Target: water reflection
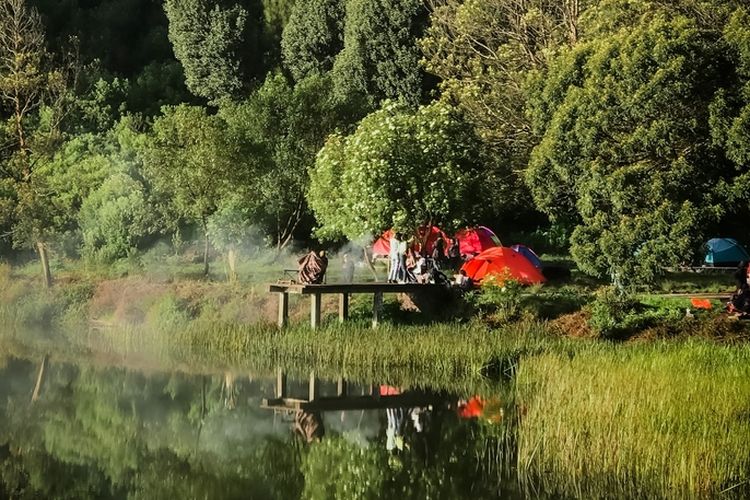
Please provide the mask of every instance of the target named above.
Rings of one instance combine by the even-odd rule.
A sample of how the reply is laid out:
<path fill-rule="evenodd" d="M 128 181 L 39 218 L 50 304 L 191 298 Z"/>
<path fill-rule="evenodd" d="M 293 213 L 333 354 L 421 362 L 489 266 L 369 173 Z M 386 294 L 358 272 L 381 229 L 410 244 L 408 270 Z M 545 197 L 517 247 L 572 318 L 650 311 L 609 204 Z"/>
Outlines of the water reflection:
<path fill-rule="evenodd" d="M 55 362 L 53 355 L 48 361 L 9 359 L 0 370 L 0 498 L 241 498 L 378 498 L 396 495 L 418 498 L 490 498 L 516 496 L 515 486 L 502 459 L 507 448 L 503 406 L 499 395 L 448 394 L 438 391 L 345 380 L 320 380 L 312 371 L 308 377 L 293 377 L 280 370 L 270 374 L 234 373 L 196 374 L 132 371 L 127 369 Z"/>

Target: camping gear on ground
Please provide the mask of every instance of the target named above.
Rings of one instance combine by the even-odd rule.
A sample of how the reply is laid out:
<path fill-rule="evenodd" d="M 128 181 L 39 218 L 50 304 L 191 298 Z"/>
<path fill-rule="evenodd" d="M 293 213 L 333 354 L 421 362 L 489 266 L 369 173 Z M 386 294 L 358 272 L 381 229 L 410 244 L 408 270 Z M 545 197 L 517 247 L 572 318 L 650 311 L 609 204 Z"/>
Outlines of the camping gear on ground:
<path fill-rule="evenodd" d="M 478 226 L 476 227 L 464 229 L 458 232 L 455 237 L 459 242 L 461 254 L 471 256 L 476 255 L 490 248 L 503 246 L 499 239 L 492 230 L 484 226 Z"/>
<path fill-rule="evenodd" d="M 526 285 L 542 283 L 546 281 L 541 272 L 524 256 L 511 248 L 505 247 L 493 247 L 481 253 L 464 264 L 461 269 L 475 282 L 479 282 L 489 275 L 493 275 L 501 280 L 507 277 Z"/>
<path fill-rule="evenodd" d="M 706 299 L 696 298 L 691 298 L 691 305 L 695 308 L 697 309 L 710 310 L 712 309 L 712 305 L 710 300 Z"/>
<path fill-rule="evenodd" d="M 750 255 L 744 247 L 734 239 L 730 238 L 712 238 L 706 244 L 705 263 L 710 266 L 717 266 L 721 267 L 730 266 L 736 266 L 739 262 L 750 260 Z"/>
<path fill-rule="evenodd" d="M 328 264 L 328 259 L 323 251 L 318 254 L 312 251 L 298 260 L 299 267 L 298 276 L 298 282 L 305 284 L 319 284 L 323 283 Z"/>
<path fill-rule="evenodd" d="M 520 244 L 516 244 L 509 247 L 525 256 L 537 269 L 542 270 L 543 266 L 541 260 L 535 252 L 530 248 L 524 245 Z"/>

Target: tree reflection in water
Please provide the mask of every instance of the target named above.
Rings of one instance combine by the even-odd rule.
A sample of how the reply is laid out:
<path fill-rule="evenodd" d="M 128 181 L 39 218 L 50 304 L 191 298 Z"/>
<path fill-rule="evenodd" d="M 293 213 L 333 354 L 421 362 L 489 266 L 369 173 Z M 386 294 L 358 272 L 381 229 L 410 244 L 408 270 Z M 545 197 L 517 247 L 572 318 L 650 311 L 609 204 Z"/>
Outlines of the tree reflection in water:
<path fill-rule="evenodd" d="M 39 373 L 38 363 L 11 358 L 0 369 L 0 497 L 41 498 L 376 498 L 398 495 L 419 498 L 496 498 L 501 492 L 500 469 L 487 451 L 502 445 L 503 427 L 460 418 L 456 409 L 458 398 L 428 392 L 399 391 L 402 398 L 411 397 L 420 405 L 389 408 L 404 415 L 398 429 L 401 446 L 388 447 L 388 397 L 375 394 L 373 400 L 386 401 L 386 406 L 355 406 L 375 392 L 369 387 L 348 385 L 346 394 L 360 393 L 348 407 L 321 411 L 300 409 L 284 417 L 261 407 L 278 391 L 273 377 L 252 379 L 240 374 L 191 375 L 178 373 L 144 373 L 121 368 L 56 363 L 53 355 L 47 364 L 44 384 L 40 389 L 37 402 L 29 403 Z M 331 389 L 337 399 L 342 394 L 342 382 L 322 383 L 301 400 L 326 402 L 325 389 Z M 292 380 L 290 386 L 305 386 Z"/>

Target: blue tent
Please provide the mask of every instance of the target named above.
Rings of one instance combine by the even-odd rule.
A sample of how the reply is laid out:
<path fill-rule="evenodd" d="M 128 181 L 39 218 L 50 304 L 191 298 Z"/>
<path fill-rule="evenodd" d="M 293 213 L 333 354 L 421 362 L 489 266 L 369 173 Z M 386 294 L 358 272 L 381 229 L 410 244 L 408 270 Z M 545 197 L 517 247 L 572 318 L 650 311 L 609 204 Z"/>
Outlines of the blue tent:
<path fill-rule="evenodd" d="M 742 261 L 750 261 L 750 256 L 743 246 L 735 240 L 731 238 L 713 238 L 706 243 L 706 247 L 705 264 L 712 266 L 731 266 L 736 265 Z"/>
<path fill-rule="evenodd" d="M 516 244 L 511 247 L 512 249 L 526 257 L 532 264 L 536 268 L 541 270 L 543 266 L 540 259 L 533 250 L 524 245 Z"/>

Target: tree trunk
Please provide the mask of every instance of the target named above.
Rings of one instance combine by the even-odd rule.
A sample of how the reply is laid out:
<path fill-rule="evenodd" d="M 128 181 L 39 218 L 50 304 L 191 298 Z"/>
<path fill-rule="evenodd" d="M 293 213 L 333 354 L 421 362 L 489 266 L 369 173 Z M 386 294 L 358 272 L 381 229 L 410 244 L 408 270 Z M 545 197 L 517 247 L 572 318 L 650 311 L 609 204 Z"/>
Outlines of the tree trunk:
<path fill-rule="evenodd" d="M 227 253 L 228 277 L 228 282 L 233 283 L 237 281 L 236 263 L 237 257 L 237 253 L 234 248 L 230 248 Z"/>
<path fill-rule="evenodd" d="M 48 360 L 48 355 L 45 354 L 40 365 L 37 379 L 33 393 L 31 399 L 32 403 L 38 400 L 41 389 L 43 384 L 47 362 Z"/>
<path fill-rule="evenodd" d="M 203 274 L 207 277 L 209 273 L 209 235 L 207 227 L 206 228 L 204 224 L 204 252 L 203 259 L 204 267 Z"/>
<path fill-rule="evenodd" d="M 49 259 L 47 250 L 46 245 L 42 242 L 37 242 L 37 248 L 39 255 L 42 267 L 43 275 L 43 282 L 46 288 L 51 288 L 52 283 L 52 279 L 49 264 Z"/>

